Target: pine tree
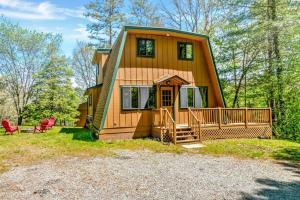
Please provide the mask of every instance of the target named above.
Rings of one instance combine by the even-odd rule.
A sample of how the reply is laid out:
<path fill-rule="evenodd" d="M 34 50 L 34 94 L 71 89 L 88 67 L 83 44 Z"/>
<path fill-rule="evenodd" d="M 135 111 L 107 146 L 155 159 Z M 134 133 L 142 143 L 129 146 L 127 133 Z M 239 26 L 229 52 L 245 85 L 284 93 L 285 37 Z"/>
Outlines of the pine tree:
<path fill-rule="evenodd" d="M 135 25 L 146 26 L 162 26 L 162 23 L 160 17 L 157 12 L 157 10 L 153 4 L 147 0 L 131 0 L 130 13 L 131 14 L 130 23 Z"/>
<path fill-rule="evenodd" d="M 94 22 L 90 24 L 88 24 L 87 28 L 90 33 L 90 37 L 93 39 L 99 40 L 100 43 L 102 43 L 101 46 L 105 46 L 105 38 L 103 38 L 103 34 L 104 35 L 108 37 L 108 44 L 110 48 L 113 44 L 113 40 L 119 29 L 121 25 L 121 24 L 124 20 L 124 13 L 122 13 L 121 9 L 123 4 L 123 0 L 94 0 L 85 6 L 87 11 L 85 14 L 86 17 L 91 18 Z"/>

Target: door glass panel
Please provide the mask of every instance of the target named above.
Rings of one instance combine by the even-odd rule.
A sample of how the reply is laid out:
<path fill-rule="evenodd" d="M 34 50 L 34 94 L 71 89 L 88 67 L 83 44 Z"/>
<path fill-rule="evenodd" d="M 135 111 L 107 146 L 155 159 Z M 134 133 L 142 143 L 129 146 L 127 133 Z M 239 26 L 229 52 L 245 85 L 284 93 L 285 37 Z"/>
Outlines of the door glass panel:
<path fill-rule="evenodd" d="M 171 90 L 162 90 L 162 106 L 172 106 L 172 94 Z"/>

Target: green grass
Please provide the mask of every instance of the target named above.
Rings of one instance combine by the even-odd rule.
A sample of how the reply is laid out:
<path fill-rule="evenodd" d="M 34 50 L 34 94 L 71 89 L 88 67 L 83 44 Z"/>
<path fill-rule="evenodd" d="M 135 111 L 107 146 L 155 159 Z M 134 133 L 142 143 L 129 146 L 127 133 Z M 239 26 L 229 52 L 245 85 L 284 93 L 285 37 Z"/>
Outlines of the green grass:
<path fill-rule="evenodd" d="M 6 135 L 0 128 L 0 172 L 5 171 L 15 166 L 30 164 L 44 160 L 66 156 L 77 156 L 81 157 L 98 156 L 116 156 L 115 150 L 119 149 L 140 150 L 147 149 L 156 152 L 182 153 L 186 152 L 193 153 L 207 154 L 223 156 L 223 155 L 244 158 L 258 158 L 265 159 L 288 160 L 296 162 L 300 162 L 300 144 L 282 140 L 268 140 L 250 139 L 228 140 L 223 140 L 204 142 L 205 148 L 189 150 L 183 148 L 179 145 L 164 145 L 157 141 L 149 139 L 141 139 L 122 141 L 106 142 L 94 140 L 89 131 L 79 128 L 64 128 L 56 127 L 46 133 L 38 134 L 30 134 L 24 133 L 12 135 Z"/>
<path fill-rule="evenodd" d="M 54 127 L 53 129 L 41 134 L 31 134 L 25 133 L 10 135 L 5 135 L 3 131 L 0 128 L 0 173 L 7 170 L 14 166 L 24 165 L 29 164 L 43 160 L 66 156 L 77 156 L 81 157 L 92 156 L 116 156 L 113 150 L 120 149 L 130 149 L 139 150 L 148 149 L 157 152 L 166 152 L 179 153 L 183 152 L 183 148 L 175 145 L 164 145 L 159 142 L 153 140 L 147 139 L 130 140 L 126 141 L 106 142 L 94 140 L 89 131 L 81 128 L 64 128 Z"/>
<path fill-rule="evenodd" d="M 300 144 L 298 143 L 288 141 L 284 140 L 254 139 L 232 139 L 230 140 L 220 140 L 210 141 L 204 142 L 207 148 L 199 149 L 198 153 L 218 155 L 225 155 L 234 156 L 242 158 L 257 158 L 266 159 L 287 160 L 296 162 L 300 162 Z"/>

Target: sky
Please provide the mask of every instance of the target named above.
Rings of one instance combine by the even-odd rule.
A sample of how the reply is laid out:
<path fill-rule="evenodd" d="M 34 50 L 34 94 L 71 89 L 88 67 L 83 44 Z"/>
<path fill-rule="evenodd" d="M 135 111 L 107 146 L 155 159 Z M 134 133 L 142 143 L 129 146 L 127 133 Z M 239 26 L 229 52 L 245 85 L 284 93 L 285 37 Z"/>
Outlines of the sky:
<path fill-rule="evenodd" d="M 72 56 L 72 51 L 76 44 L 76 40 L 89 41 L 88 34 L 86 30 L 86 25 L 91 21 L 83 16 L 84 10 L 84 5 L 90 1 L 88 0 L 42 0 L 0 0 L 0 15 L 4 16 L 10 20 L 15 23 L 19 23 L 23 27 L 39 31 L 57 33 L 62 34 L 64 41 L 62 45 L 62 49 L 64 53 L 68 56 Z"/>
<path fill-rule="evenodd" d="M 89 42 L 89 34 L 86 30 L 86 24 L 91 23 L 91 19 L 88 19 L 82 15 L 85 11 L 84 6 L 92 0 L 0 0 L 0 16 L 3 16 L 7 18 L 11 21 L 19 24 L 23 27 L 43 32 L 57 33 L 62 35 L 63 39 L 62 49 L 66 56 L 70 57 L 71 56 L 77 40 Z M 130 0 L 124 0 L 125 5 L 122 10 L 128 14 L 128 4 Z M 151 4 L 157 5 L 160 0 L 151 0 Z M 169 0 L 161 0 L 165 3 Z"/>

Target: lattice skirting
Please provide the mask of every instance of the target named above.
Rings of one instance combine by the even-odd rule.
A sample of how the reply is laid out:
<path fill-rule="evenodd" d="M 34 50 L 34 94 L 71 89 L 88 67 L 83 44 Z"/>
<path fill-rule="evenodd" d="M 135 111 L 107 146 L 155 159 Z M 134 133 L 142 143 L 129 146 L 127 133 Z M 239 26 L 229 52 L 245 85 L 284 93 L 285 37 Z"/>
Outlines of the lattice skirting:
<path fill-rule="evenodd" d="M 259 127 L 239 128 L 235 127 L 237 128 L 232 127 L 232 128 L 212 129 L 206 129 L 204 127 L 201 131 L 202 140 L 224 139 L 239 138 L 255 138 L 259 137 L 270 138 L 272 137 L 272 131 L 271 127 L 267 126 L 263 127 Z"/>

